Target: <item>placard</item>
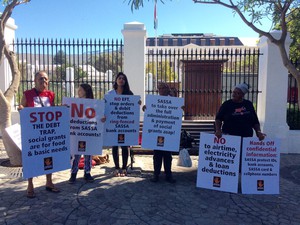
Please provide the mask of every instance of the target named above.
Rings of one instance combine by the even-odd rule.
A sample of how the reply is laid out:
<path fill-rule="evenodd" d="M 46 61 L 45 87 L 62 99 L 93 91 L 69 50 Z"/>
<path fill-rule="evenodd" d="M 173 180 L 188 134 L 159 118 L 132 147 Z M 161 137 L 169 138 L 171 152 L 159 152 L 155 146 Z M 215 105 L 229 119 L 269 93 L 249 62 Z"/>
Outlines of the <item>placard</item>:
<path fill-rule="evenodd" d="M 24 178 L 28 178 L 51 173 L 71 168 L 70 167 L 70 154 L 69 123 L 65 121 L 69 121 L 69 109 L 66 107 L 59 106 L 61 107 L 31 107 L 25 108 L 20 111 L 22 146 L 22 156 L 23 174 Z"/>
<path fill-rule="evenodd" d="M 242 194 L 279 194 L 279 184 L 280 158 L 279 143 L 279 139 L 273 139 L 267 138 L 262 141 L 257 141 L 259 140 L 255 137 L 251 138 L 243 138 L 242 166 L 242 174 L 241 178 L 242 188 Z"/>
<path fill-rule="evenodd" d="M 137 145 L 138 143 L 140 115 L 140 106 L 139 102 L 140 100 L 140 96 L 134 95 L 113 95 L 109 94 L 105 96 L 105 112 L 106 118 L 104 140 L 104 146 L 122 146 Z"/>
<path fill-rule="evenodd" d="M 16 145 L 19 149 L 20 150 L 22 150 L 21 133 L 21 127 L 19 123 L 17 123 L 9 127 L 5 128 L 5 129 L 7 133 L 11 139 Z"/>
<path fill-rule="evenodd" d="M 201 132 L 200 135 L 199 153 L 199 157 L 197 177 L 197 187 L 229 192 L 237 193 L 238 189 L 239 165 L 240 157 L 241 137 L 237 136 L 224 135 L 219 139 L 213 134 Z"/>
<path fill-rule="evenodd" d="M 142 137 L 142 147 L 145 149 L 150 149 L 170 151 L 177 152 L 179 151 L 182 120 L 182 107 L 184 103 L 184 99 L 175 97 L 154 95 L 146 95 L 146 108 L 144 116 L 143 130 Z"/>
<path fill-rule="evenodd" d="M 72 154 L 83 155 L 102 155 L 103 139 L 103 134 L 104 124 L 101 120 L 104 116 L 104 101 L 102 100 L 82 98 L 69 98 L 63 97 L 63 104 L 68 105 L 70 110 L 70 124 L 69 122 L 70 130 L 70 146 Z"/>

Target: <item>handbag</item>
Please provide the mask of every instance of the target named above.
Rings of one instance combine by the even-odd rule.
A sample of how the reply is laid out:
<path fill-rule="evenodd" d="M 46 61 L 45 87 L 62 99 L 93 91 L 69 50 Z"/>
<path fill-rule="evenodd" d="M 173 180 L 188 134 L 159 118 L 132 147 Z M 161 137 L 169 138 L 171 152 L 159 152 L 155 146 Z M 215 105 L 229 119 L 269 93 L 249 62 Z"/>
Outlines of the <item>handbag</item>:
<path fill-rule="evenodd" d="M 180 150 L 178 159 L 177 164 L 177 166 L 188 167 L 192 167 L 192 162 L 189 154 L 187 149 L 185 148 L 181 150 Z"/>

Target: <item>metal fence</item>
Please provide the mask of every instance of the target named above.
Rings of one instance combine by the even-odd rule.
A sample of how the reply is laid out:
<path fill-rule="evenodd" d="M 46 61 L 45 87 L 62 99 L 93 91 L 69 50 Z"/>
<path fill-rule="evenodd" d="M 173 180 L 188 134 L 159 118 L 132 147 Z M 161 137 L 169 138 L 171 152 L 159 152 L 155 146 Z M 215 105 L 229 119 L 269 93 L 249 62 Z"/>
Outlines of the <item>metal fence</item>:
<path fill-rule="evenodd" d="M 200 120 L 209 120 L 213 119 L 221 104 L 226 100 L 231 98 L 232 89 L 236 84 L 245 82 L 251 86 L 250 91 L 245 97 L 253 102 L 256 108 L 258 92 L 258 70 L 260 51 L 256 48 L 218 49 L 171 49 L 148 49 L 147 55 L 146 74 L 147 72 L 146 83 L 146 93 L 151 94 L 158 93 L 157 84 L 160 82 L 167 82 L 174 92 L 174 96 L 184 97 L 185 101 L 185 119 Z"/>
<path fill-rule="evenodd" d="M 15 105 L 18 105 L 23 92 L 34 87 L 34 73 L 40 70 L 44 70 L 48 73 L 49 79 L 49 89 L 55 92 L 56 96 L 56 104 L 61 104 L 62 96 L 73 97 L 76 95 L 75 90 L 81 83 L 89 83 L 93 88 L 95 98 L 103 98 L 104 94 L 112 87 L 114 75 L 123 70 L 123 45 L 122 41 L 88 40 L 40 40 L 23 39 L 14 41 L 13 46 L 18 58 L 19 68 L 21 72 L 21 77 L 19 89 L 15 101 Z"/>
<path fill-rule="evenodd" d="M 231 97 L 233 86 L 244 81 L 250 85 L 250 92 L 244 97 L 254 103 L 257 108 L 258 82 L 258 69 L 260 53 L 258 48 L 215 49 L 211 48 L 205 49 L 186 49 L 182 48 L 160 49 L 148 47 L 146 57 L 146 83 L 145 90 L 146 94 L 157 94 L 157 83 L 166 82 L 170 85 L 174 96 L 185 97 L 185 119 L 198 120 L 212 120 L 219 108 L 220 104 Z M 22 93 L 34 86 L 34 73 L 39 70 L 45 70 L 48 74 L 50 79 L 49 88 L 56 93 L 56 104 L 60 104 L 63 96 L 72 97 L 76 95 L 75 90 L 81 83 L 88 83 L 92 85 L 95 97 L 101 99 L 107 91 L 112 88 L 114 77 L 118 72 L 123 70 L 123 45 L 122 40 L 71 40 L 58 40 L 22 39 L 14 41 L 13 46 L 18 58 L 19 68 L 21 72 L 21 79 L 19 89 L 15 99 L 15 106 L 19 105 Z M 300 129 L 300 114 L 297 99 L 298 90 L 295 79 L 289 74 L 287 109 L 287 122 L 291 129 Z M 294 64 L 299 68 L 299 61 L 295 60 Z"/>

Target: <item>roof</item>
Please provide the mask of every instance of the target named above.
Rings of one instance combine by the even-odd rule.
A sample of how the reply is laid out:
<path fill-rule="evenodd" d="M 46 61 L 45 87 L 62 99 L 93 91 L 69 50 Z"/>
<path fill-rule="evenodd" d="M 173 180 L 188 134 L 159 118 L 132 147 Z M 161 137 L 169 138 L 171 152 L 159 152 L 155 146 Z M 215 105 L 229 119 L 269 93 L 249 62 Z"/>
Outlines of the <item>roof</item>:
<path fill-rule="evenodd" d="M 238 37 L 227 37 L 212 35 L 214 34 L 194 33 L 180 34 L 174 33 L 176 34 L 165 34 L 161 36 L 155 37 L 148 37 L 146 41 L 146 45 L 149 47 L 155 46 L 156 38 L 157 40 L 157 46 L 165 47 L 170 46 L 186 46 L 184 45 L 192 44 L 200 46 L 243 46 L 243 44 Z"/>

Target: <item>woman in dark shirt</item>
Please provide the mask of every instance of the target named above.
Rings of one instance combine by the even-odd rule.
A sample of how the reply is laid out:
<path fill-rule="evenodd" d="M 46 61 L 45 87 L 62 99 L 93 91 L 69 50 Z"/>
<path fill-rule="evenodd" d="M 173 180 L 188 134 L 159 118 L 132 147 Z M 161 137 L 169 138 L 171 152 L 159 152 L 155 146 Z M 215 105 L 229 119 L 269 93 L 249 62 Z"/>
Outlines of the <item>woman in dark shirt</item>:
<path fill-rule="evenodd" d="M 216 116 L 215 122 L 216 128 L 215 134 L 219 139 L 222 135 L 222 133 L 232 135 L 244 137 L 253 137 L 253 129 L 254 129 L 259 140 L 263 140 L 266 135 L 261 132 L 260 125 L 258 118 L 252 103 L 248 100 L 244 99 L 244 95 L 249 91 L 249 87 L 245 82 L 236 86 L 233 91 L 232 95 L 232 99 L 225 101 L 221 106 Z"/>

